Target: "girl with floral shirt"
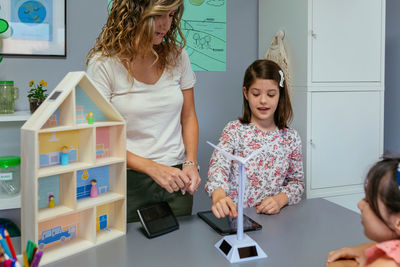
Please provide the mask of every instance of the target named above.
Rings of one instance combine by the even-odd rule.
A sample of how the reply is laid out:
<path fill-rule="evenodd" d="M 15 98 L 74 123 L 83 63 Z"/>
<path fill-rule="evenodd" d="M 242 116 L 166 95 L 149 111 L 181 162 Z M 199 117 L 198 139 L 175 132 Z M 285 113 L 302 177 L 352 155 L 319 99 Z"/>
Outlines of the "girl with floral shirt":
<path fill-rule="evenodd" d="M 247 179 L 244 192 L 244 207 L 256 207 L 258 213 L 273 214 L 279 213 L 280 209 L 287 204 L 291 205 L 299 202 L 304 191 L 304 185 L 300 136 L 294 129 L 287 127 L 292 117 L 292 108 L 283 72 L 277 64 L 268 60 L 256 60 L 246 69 L 243 85 L 243 116 L 238 120 L 227 123 L 223 131 L 218 146 L 229 153 L 243 157 L 246 157 L 269 142 L 272 149 L 263 151 L 246 163 L 246 171 Z M 212 198 L 212 210 L 215 216 L 219 218 L 227 216 L 237 217 L 237 211 L 239 164 L 226 158 L 223 154 L 215 150 L 210 161 L 208 175 L 205 189 Z"/>

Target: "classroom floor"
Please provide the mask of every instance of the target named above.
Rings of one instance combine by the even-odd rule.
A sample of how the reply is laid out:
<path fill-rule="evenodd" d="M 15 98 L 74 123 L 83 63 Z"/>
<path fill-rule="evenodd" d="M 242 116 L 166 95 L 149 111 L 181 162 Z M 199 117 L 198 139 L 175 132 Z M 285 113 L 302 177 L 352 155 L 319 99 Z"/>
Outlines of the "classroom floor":
<path fill-rule="evenodd" d="M 364 199 L 364 193 L 360 193 L 356 194 L 347 195 L 331 197 L 324 198 L 334 203 L 354 211 L 358 213 L 360 213 L 359 209 L 357 208 L 357 204 L 363 197 Z"/>

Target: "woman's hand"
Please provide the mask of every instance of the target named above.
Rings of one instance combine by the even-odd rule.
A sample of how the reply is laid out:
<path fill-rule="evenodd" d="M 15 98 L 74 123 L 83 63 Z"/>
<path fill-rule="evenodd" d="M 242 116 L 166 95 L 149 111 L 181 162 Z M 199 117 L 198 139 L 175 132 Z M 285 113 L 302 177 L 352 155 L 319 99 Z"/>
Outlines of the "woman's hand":
<path fill-rule="evenodd" d="M 213 204 L 211 209 L 214 215 L 218 218 L 223 218 L 227 216 L 229 216 L 235 218 L 238 216 L 237 211 L 236 205 L 234 204 L 232 199 L 228 196 L 227 196 L 222 188 L 217 188 L 219 189 L 214 190 L 212 194 L 212 198 Z"/>
<path fill-rule="evenodd" d="M 182 171 L 178 168 L 168 166 L 154 162 L 149 169 L 148 174 L 156 183 L 162 187 L 167 191 L 171 193 L 181 190 L 186 190 L 189 186 L 191 181 L 187 174 Z"/>
<path fill-rule="evenodd" d="M 190 185 L 181 193 L 185 194 L 184 193 L 186 190 L 189 194 L 193 195 L 197 190 L 201 183 L 201 179 L 198 172 L 197 167 L 194 165 L 184 165 L 182 170 L 185 175 L 190 179 Z"/>
<path fill-rule="evenodd" d="M 355 247 L 353 247 L 347 248 L 347 247 L 336 250 L 329 252 L 327 260 L 327 264 L 335 261 L 339 259 L 353 259 L 358 263 L 359 267 L 364 267 L 366 262 L 365 250 L 366 249 L 359 246 Z"/>
<path fill-rule="evenodd" d="M 280 212 L 281 208 L 287 204 L 289 200 L 286 194 L 284 193 L 280 193 L 277 195 L 268 197 L 263 200 L 256 208 L 257 213 L 272 214 L 276 214 Z"/>

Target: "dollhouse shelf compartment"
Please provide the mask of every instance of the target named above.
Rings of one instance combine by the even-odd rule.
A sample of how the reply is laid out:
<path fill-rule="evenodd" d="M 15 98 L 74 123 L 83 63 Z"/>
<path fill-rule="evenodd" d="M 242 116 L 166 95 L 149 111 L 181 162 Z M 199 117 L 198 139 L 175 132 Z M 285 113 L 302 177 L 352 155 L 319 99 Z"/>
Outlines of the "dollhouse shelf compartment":
<path fill-rule="evenodd" d="M 112 192 L 108 192 L 102 194 L 95 198 L 84 198 L 77 201 L 77 210 L 83 210 L 89 208 L 98 206 L 116 201 L 124 199 L 124 195 Z"/>
<path fill-rule="evenodd" d="M 43 177 L 55 175 L 74 171 L 84 169 L 91 168 L 93 165 L 93 163 L 87 162 L 74 162 L 76 163 L 71 163 L 65 166 L 56 165 L 54 166 L 47 167 L 43 167 L 38 170 L 38 178 Z"/>
<path fill-rule="evenodd" d="M 63 205 L 59 205 L 53 208 L 44 208 L 39 210 L 38 215 L 38 221 L 39 223 L 45 221 L 50 220 L 59 216 L 62 216 L 70 214 L 74 212 L 74 209 L 71 208 Z"/>
<path fill-rule="evenodd" d="M 44 265 L 55 261 L 65 257 L 80 253 L 82 251 L 93 247 L 94 246 L 94 242 L 81 238 L 77 238 L 77 239 L 70 241 L 67 242 L 61 246 L 53 247 L 46 249 L 41 262 L 41 266 L 42 264 Z"/>
<path fill-rule="evenodd" d="M 80 123 L 79 123 L 75 125 L 67 125 L 55 126 L 47 128 L 44 128 L 39 131 L 39 133 L 44 133 L 57 132 L 74 130 L 79 129 L 86 129 L 99 127 L 116 126 L 120 125 L 124 125 L 124 122 L 112 121 L 100 121 L 98 122 L 94 122 L 94 124 Z"/>
<path fill-rule="evenodd" d="M 70 72 L 64 78 L 21 128 L 21 203 L 22 245 L 31 240 L 38 244 L 40 239 L 45 251 L 41 263 L 47 264 L 75 254 L 124 235 L 126 231 L 126 127 L 124 119 L 118 112 L 96 88 L 85 72 Z M 109 171 L 108 178 L 107 191 L 99 191 L 98 196 L 92 198 L 88 196 L 78 194 L 79 189 L 90 181 L 91 171 L 101 173 L 103 167 Z M 67 146 L 73 150 L 73 158 L 69 158 L 68 165 L 60 165 L 56 158 L 62 146 Z M 53 208 L 48 208 L 48 203 L 43 203 L 42 195 L 52 193 L 51 188 L 60 189 L 55 195 L 58 201 Z M 95 121 L 91 125 L 83 119 L 87 112 L 93 112 Z M 102 179 L 95 177 L 99 185 Z M 109 210 L 106 217 L 104 210 Z"/>

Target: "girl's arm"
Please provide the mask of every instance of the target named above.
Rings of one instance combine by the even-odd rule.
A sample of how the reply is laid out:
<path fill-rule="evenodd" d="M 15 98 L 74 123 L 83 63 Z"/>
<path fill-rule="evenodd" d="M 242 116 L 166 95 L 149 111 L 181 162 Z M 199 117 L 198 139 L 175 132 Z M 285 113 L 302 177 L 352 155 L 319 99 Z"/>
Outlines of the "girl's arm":
<path fill-rule="evenodd" d="M 209 166 L 205 188 L 210 197 L 213 196 L 213 192 L 219 189 L 223 191 L 225 196 L 229 189 L 229 177 L 231 166 L 231 161 L 228 159 L 221 153 L 217 150 L 214 150 L 209 163 Z M 218 146 L 224 150 L 229 153 L 233 153 L 234 151 L 235 135 L 232 121 L 225 126 L 223 130 L 219 141 Z"/>
<path fill-rule="evenodd" d="M 293 149 L 289 156 L 289 165 L 286 177 L 284 182 L 280 190 L 281 193 L 285 193 L 288 199 L 288 204 L 290 205 L 295 204 L 299 202 L 304 191 L 304 176 L 302 160 L 302 148 L 301 141 L 300 137 L 296 131 L 293 141 Z"/>
<path fill-rule="evenodd" d="M 186 161 L 191 161 L 195 163 L 195 165 L 185 165 L 183 168 L 183 172 L 190 178 L 191 182 L 190 186 L 187 189 L 188 192 L 193 195 L 201 183 L 201 179 L 198 172 L 197 167 L 197 162 L 198 140 L 199 131 L 198 122 L 195 110 L 194 98 L 193 93 L 193 87 L 182 91 L 184 100 L 181 114 L 182 134 L 184 144 L 186 153 Z"/>
<path fill-rule="evenodd" d="M 211 209 L 214 215 L 218 218 L 222 218 L 226 216 L 228 216 L 236 218 L 238 214 L 237 213 L 237 209 L 231 198 L 228 196 L 226 196 L 225 192 L 222 188 L 218 188 L 213 191 L 212 196 L 212 200 L 213 204 Z"/>
<path fill-rule="evenodd" d="M 340 259 L 354 259 L 360 266 L 364 266 L 364 265 L 366 261 L 365 250 L 370 247 L 375 245 L 377 243 L 375 242 L 369 242 L 357 246 L 351 247 L 347 247 L 336 250 L 329 252 L 327 259 L 327 266 L 333 266 L 328 263 L 332 263 Z"/>

